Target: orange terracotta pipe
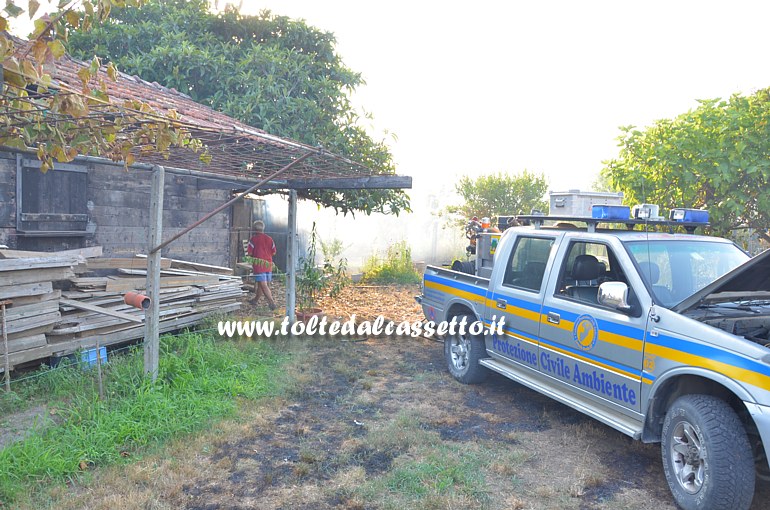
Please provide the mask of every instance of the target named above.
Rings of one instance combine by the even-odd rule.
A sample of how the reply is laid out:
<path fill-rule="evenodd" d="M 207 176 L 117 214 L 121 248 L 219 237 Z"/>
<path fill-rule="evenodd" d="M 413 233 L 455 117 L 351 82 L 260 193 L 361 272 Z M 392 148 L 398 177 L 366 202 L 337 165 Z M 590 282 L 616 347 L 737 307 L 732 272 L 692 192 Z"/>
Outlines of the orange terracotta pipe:
<path fill-rule="evenodd" d="M 127 304 L 140 309 L 149 309 L 151 302 L 150 298 L 145 295 L 139 293 L 133 292 L 127 292 L 124 296 L 124 302 Z"/>

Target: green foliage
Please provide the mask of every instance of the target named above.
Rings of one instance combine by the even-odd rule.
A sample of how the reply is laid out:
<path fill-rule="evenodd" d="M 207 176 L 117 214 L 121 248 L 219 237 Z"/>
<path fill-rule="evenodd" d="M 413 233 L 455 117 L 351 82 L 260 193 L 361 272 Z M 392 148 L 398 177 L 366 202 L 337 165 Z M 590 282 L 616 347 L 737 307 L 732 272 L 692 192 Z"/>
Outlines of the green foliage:
<path fill-rule="evenodd" d="M 536 175 L 525 170 L 520 174 L 513 174 L 501 173 L 486 175 L 473 179 L 469 176 L 463 176 L 454 187 L 464 202 L 460 205 L 447 207 L 446 211 L 450 216 L 452 223 L 462 225 L 475 215 L 479 218 L 488 217 L 494 222 L 497 217 L 501 215 L 528 214 L 534 209 L 544 212 L 548 211 L 548 203 L 544 199 L 548 186 L 544 174 Z"/>
<path fill-rule="evenodd" d="M 347 259 L 341 256 L 344 248 L 341 240 L 335 238 L 328 242 L 319 239 L 322 250 L 324 271 L 327 276 L 329 296 L 333 297 L 338 296 L 342 289 L 350 283 L 350 279 L 347 274 Z"/>
<path fill-rule="evenodd" d="M 395 167 L 386 142 L 372 139 L 361 125 L 362 119 L 350 103 L 350 94 L 364 82 L 360 75 L 346 67 L 335 51 L 333 34 L 309 26 L 303 21 L 294 20 L 265 11 L 255 16 L 244 16 L 231 6 L 222 14 L 210 13 L 207 0 L 150 0 L 140 9 L 123 9 L 116 17 L 86 33 L 74 33 L 70 39 L 72 51 L 83 59 L 95 54 L 117 65 L 127 72 L 184 92 L 195 100 L 272 134 L 297 140 L 312 146 L 319 146 L 365 165 L 381 174 L 393 174 Z M 403 192 L 390 190 L 358 191 L 303 190 L 299 196 L 333 207 L 343 213 L 356 211 L 396 213 L 409 210 L 409 199 Z"/>
<path fill-rule="evenodd" d="M 312 226 L 309 245 L 306 255 L 300 259 L 296 285 L 297 289 L 297 302 L 299 310 L 308 310 L 317 307 L 317 298 L 326 293 L 331 296 L 335 296 L 350 282 L 347 273 L 347 260 L 343 258 L 333 259 L 341 254 L 341 241 L 325 245 L 317 236 L 315 221 Z M 324 257 L 323 266 L 316 265 L 317 245 L 320 240 Z"/>
<path fill-rule="evenodd" d="M 183 335 L 162 337 L 158 380 L 154 385 L 144 376 L 141 350 L 114 357 L 103 367 L 106 399 L 99 400 L 93 371 L 84 371 L 76 365 L 44 371 L 37 377 L 19 384 L 15 391 L 26 397 L 45 397 L 57 417 L 57 424 L 31 430 L 27 437 L 0 450 L 0 501 L 7 503 L 39 482 L 49 479 L 63 480 L 78 476 L 79 472 L 92 466 L 116 463 L 154 444 L 159 444 L 172 437 L 202 429 L 214 418 L 234 413 L 237 397 L 254 399 L 272 392 L 276 375 L 280 369 L 281 358 L 262 343 L 215 342 L 213 337 L 189 332 Z"/>
<path fill-rule="evenodd" d="M 363 281 L 371 283 L 386 284 L 408 284 L 420 282 L 420 275 L 414 266 L 411 255 L 411 250 L 406 241 L 401 241 L 394 244 L 389 247 L 384 258 L 375 253 L 365 262 L 363 269 Z"/>
<path fill-rule="evenodd" d="M 676 207 L 709 208 L 713 233 L 727 236 L 730 230 L 737 228 L 756 228 L 767 241 L 766 229 L 770 221 L 770 195 L 766 192 L 770 174 L 770 89 L 765 89 L 748 96 L 734 95 L 728 100 L 703 100 L 696 109 L 670 119 L 659 120 L 645 130 L 638 130 L 631 126 L 621 128 L 622 133 L 619 139 L 620 152 L 616 158 L 605 163 L 603 174 L 617 190 L 624 192 L 628 203 L 656 203 L 667 209 Z"/>

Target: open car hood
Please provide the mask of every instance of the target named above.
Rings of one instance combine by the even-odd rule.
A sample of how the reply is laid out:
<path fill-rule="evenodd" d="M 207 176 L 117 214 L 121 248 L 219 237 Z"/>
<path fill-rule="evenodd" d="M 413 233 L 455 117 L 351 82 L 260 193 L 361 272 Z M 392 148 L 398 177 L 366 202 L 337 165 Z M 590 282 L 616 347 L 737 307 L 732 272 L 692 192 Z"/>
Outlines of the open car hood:
<path fill-rule="evenodd" d="M 770 250 L 766 250 L 759 255 L 747 261 L 690 296 L 672 308 L 674 312 L 682 313 L 697 307 L 704 302 L 721 302 L 734 301 L 738 299 L 770 299 Z"/>

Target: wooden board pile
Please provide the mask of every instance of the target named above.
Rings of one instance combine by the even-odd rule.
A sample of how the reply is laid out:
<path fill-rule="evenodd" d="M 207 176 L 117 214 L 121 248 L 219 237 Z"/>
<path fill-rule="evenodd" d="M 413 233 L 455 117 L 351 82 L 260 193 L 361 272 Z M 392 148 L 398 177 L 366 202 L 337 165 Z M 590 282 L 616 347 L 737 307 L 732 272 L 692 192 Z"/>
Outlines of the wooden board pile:
<path fill-rule="evenodd" d="M 5 338 L 11 366 L 32 359 L 40 359 L 50 355 L 50 350 L 47 344 L 46 333 L 51 332 L 61 317 L 59 309 L 60 292 L 53 289 L 53 281 L 66 280 L 75 276 L 72 267 L 84 262 L 83 256 L 65 253 L 54 256 L 41 256 L 0 260 L 0 302 L 5 303 Z M 5 355 L 5 342 L 0 348 Z M 4 363 L 0 363 L 0 371 L 4 371 Z"/>
<path fill-rule="evenodd" d="M 6 312 L 11 366 L 55 355 L 65 355 L 82 348 L 93 348 L 98 342 L 101 346 L 141 339 L 144 335 L 144 310 L 124 304 L 124 295 L 130 291 L 145 293 L 147 257 L 113 258 L 93 258 L 102 251 L 88 248 L 86 252 L 62 252 L 47 254 L 0 249 L 0 283 L 0 300 L 11 299 Z M 161 262 L 160 333 L 193 325 L 212 313 L 225 313 L 239 309 L 243 295 L 242 280 L 228 268 L 168 259 Z"/>
<path fill-rule="evenodd" d="M 102 346 L 144 337 L 144 311 L 123 303 L 126 292 L 145 292 L 146 277 L 146 260 L 138 257 L 127 263 L 118 263 L 109 259 L 95 259 L 87 261 L 88 270 L 94 268 L 107 269 L 110 265 L 125 266 L 118 267 L 107 276 L 87 276 L 71 278 L 72 288 L 62 293 L 61 305 L 62 319 L 47 336 L 49 343 L 66 344 L 71 349 L 94 345 L 98 337 Z M 167 259 L 161 263 L 160 299 L 160 333 L 170 331 L 199 322 L 213 312 L 225 313 L 239 309 L 243 294 L 241 277 L 233 276 L 230 269 Z M 183 267 L 197 267 L 208 271 L 182 269 Z"/>

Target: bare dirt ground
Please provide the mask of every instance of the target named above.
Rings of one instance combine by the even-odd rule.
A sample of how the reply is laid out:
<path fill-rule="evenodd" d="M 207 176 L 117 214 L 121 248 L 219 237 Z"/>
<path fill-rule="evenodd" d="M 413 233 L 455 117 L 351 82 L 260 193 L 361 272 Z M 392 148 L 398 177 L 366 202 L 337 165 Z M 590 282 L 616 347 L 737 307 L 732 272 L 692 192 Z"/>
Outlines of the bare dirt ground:
<path fill-rule="evenodd" d="M 21 412 L 17 413 L 0 418 L 0 449 L 13 442 L 23 439 L 31 428 L 38 427 L 44 427 L 49 423 L 53 422 L 47 410 L 44 406 L 36 406 Z"/>
<path fill-rule="evenodd" d="M 257 403 L 245 402 L 239 419 L 218 424 L 206 433 L 171 445 L 165 450 L 130 465 L 95 471 L 82 485 L 54 489 L 42 499 L 52 508 L 119 509 L 123 508 L 208 510 L 223 509 L 581 509 L 675 509 L 662 472 L 659 446 L 639 443 L 581 414 L 493 373 L 483 385 L 467 386 L 455 382 L 444 369 L 442 344 L 424 339 L 369 339 L 357 342 L 311 339 L 281 341 L 280 347 L 291 353 L 282 396 Z M 364 311 L 367 298 L 381 303 L 414 295 L 414 289 L 386 290 L 374 293 L 350 290 L 347 299 Z M 756 495 L 754 509 L 766 508 L 767 490 Z"/>

